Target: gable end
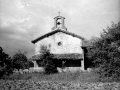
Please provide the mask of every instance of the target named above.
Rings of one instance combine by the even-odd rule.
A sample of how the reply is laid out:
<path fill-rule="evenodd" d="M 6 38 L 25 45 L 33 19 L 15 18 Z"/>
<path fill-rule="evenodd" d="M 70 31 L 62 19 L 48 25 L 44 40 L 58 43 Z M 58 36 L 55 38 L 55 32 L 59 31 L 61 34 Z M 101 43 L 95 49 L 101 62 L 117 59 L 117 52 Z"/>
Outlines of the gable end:
<path fill-rule="evenodd" d="M 74 37 L 76 37 L 80 39 L 85 40 L 84 38 L 73 33 L 66 31 L 58 29 L 58 30 L 53 31 L 46 34 L 32 41 L 31 42 L 35 44 L 37 42 L 40 40 L 45 39 L 43 38 L 48 37 L 58 32 L 62 32 L 66 34 L 70 35 Z"/>

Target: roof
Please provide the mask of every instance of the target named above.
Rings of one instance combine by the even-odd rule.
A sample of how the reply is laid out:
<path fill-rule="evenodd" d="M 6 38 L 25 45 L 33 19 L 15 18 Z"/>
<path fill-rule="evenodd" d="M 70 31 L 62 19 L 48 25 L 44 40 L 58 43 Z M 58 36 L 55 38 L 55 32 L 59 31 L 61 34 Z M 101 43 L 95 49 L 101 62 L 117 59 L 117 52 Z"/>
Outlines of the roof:
<path fill-rule="evenodd" d="M 92 47 L 93 46 L 91 42 L 88 40 L 84 40 L 82 43 L 82 47 Z"/>
<path fill-rule="evenodd" d="M 62 32 L 66 34 L 70 35 L 74 37 L 76 37 L 80 39 L 84 40 L 84 38 L 75 34 L 64 30 L 58 29 L 59 30 L 55 30 L 48 33 L 42 36 L 37 38 L 38 39 L 33 40 L 32 43 L 34 43 L 34 44 L 40 40 L 45 39 L 43 38 L 48 37 L 58 32 Z"/>
<path fill-rule="evenodd" d="M 41 59 L 40 54 L 36 55 L 35 55 L 30 58 L 30 61 L 35 61 L 40 59 L 40 57 Z"/>
<path fill-rule="evenodd" d="M 67 59 L 69 60 L 70 59 L 75 60 L 79 59 L 83 59 L 83 55 L 82 54 L 72 53 L 70 54 L 55 54 L 53 55 L 53 59 L 60 59 L 58 60 Z"/>
<path fill-rule="evenodd" d="M 65 20 L 65 18 L 61 16 L 58 16 L 53 19 L 58 18 L 64 18 Z"/>
<path fill-rule="evenodd" d="M 78 53 L 69 53 L 71 54 L 67 53 L 69 54 L 51 54 L 53 59 L 61 60 L 64 59 L 70 60 L 70 59 L 74 60 L 83 59 L 83 55 Z M 29 60 L 34 61 L 39 60 L 43 57 L 39 54 L 37 55 L 35 55 Z"/>

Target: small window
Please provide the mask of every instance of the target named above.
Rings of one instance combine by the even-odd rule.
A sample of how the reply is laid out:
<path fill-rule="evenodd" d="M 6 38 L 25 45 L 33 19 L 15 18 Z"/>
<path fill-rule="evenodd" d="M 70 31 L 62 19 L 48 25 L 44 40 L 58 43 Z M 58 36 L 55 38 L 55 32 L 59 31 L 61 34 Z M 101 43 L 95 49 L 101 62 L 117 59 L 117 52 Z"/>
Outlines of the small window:
<path fill-rule="evenodd" d="M 58 42 L 58 46 L 61 46 L 62 44 L 62 42 Z"/>

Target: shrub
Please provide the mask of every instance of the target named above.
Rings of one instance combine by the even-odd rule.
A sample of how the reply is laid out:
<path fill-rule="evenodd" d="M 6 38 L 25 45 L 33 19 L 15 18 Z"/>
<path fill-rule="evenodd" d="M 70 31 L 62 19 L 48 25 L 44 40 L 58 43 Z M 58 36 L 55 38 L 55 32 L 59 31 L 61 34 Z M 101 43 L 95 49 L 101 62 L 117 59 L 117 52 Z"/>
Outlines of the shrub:
<path fill-rule="evenodd" d="M 99 69 L 98 73 L 100 74 L 100 78 L 113 77 L 111 78 L 116 79 L 120 78 L 120 48 L 119 50 L 120 46 L 120 21 L 118 24 L 114 24 L 113 22 L 112 26 L 107 28 L 108 29 L 103 31 L 105 32 L 102 33 L 100 38 L 97 38 L 93 44 L 93 47 L 90 49 L 89 50 L 88 56 L 92 61 L 93 59 L 93 65 L 94 67 L 98 67 Z"/>
<path fill-rule="evenodd" d="M 9 55 L 4 52 L 1 46 L 0 49 L 0 80 L 3 76 L 8 75 L 13 72 L 13 67 L 12 60 L 9 56 Z"/>
<path fill-rule="evenodd" d="M 56 67 L 52 57 L 54 56 L 50 53 L 49 48 L 48 50 L 46 46 L 41 46 L 40 49 L 41 47 L 40 52 L 40 59 L 42 62 L 41 61 L 41 66 L 43 66 L 45 70 L 45 74 L 47 74 L 56 73 L 57 71 L 57 67 Z"/>
<path fill-rule="evenodd" d="M 22 51 L 18 51 L 18 52 L 14 54 L 12 59 L 13 59 L 14 68 L 17 69 L 25 69 L 29 67 L 29 64 L 26 54 L 21 52 Z"/>

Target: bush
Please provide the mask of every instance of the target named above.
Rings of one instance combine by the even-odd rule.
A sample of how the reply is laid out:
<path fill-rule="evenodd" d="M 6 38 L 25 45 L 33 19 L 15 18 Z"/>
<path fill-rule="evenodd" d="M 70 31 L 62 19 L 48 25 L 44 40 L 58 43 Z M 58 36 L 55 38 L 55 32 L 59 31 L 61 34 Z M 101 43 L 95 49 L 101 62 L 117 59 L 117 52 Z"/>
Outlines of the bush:
<path fill-rule="evenodd" d="M 103 31 L 105 32 L 102 33 L 100 38 L 95 38 L 97 39 L 93 41 L 95 41 L 93 44 L 93 46 L 90 50 L 89 48 L 88 56 L 93 62 L 93 66 L 96 67 L 100 68 L 99 69 L 98 73 L 100 74 L 100 78 L 113 77 L 111 78 L 116 79 L 120 78 L 120 21 L 118 24 L 114 24 L 113 22 L 112 26 L 107 28 L 108 29 Z"/>
<path fill-rule="evenodd" d="M 12 59 L 13 59 L 14 68 L 17 69 L 25 69 L 29 67 L 29 63 L 27 58 L 26 53 L 21 53 L 23 52 L 19 51 L 18 52 L 14 54 Z"/>
<path fill-rule="evenodd" d="M 41 47 L 40 52 L 40 59 L 42 62 L 41 61 L 41 66 L 43 66 L 45 70 L 45 74 L 47 74 L 56 73 L 57 71 L 57 67 L 56 67 L 52 57 L 53 57 L 52 53 L 51 55 L 49 49 L 48 50 L 46 46 L 41 46 L 40 49 Z"/>
<path fill-rule="evenodd" d="M 13 67 L 12 60 L 9 56 L 9 55 L 4 52 L 1 46 L 0 48 L 0 79 L 4 77 L 3 76 L 9 75 L 9 74 L 13 72 Z"/>

